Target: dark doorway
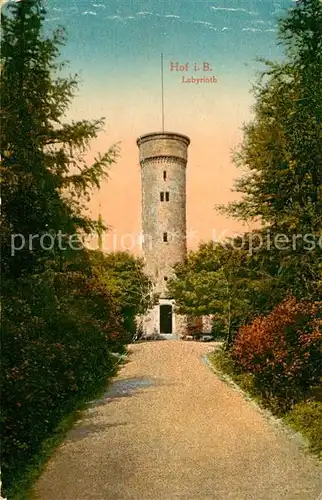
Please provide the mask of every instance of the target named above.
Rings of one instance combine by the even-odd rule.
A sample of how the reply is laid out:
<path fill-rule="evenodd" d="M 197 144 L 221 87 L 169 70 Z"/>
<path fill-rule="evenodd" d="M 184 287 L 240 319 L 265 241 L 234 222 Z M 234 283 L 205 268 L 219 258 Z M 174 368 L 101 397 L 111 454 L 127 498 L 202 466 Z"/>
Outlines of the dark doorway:
<path fill-rule="evenodd" d="M 170 305 L 160 305 L 160 333 L 167 334 L 172 334 L 172 306 Z"/>

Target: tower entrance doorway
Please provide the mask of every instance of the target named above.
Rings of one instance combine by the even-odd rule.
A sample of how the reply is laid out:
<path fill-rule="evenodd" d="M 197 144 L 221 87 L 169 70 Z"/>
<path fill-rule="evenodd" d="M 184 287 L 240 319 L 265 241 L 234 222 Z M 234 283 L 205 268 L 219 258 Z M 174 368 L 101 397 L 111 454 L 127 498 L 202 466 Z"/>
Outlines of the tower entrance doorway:
<path fill-rule="evenodd" d="M 172 334 L 172 305 L 160 305 L 160 333 L 163 334 Z"/>

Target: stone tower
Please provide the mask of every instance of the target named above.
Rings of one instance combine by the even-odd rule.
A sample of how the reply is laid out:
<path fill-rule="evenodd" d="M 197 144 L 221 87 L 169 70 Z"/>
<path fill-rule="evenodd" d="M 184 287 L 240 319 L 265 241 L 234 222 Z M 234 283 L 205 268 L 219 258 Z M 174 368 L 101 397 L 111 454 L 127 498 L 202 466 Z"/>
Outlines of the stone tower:
<path fill-rule="evenodd" d="M 173 275 L 173 266 L 185 258 L 187 249 L 186 238 L 186 178 L 187 150 L 191 140 L 187 137 L 178 133 L 161 132 L 147 134 L 138 138 L 137 143 L 139 148 L 142 188 L 142 218 L 143 248 L 146 270 L 154 282 L 154 291 L 159 297 L 159 303 L 146 316 L 143 321 L 143 329 L 146 335 L 157 333 L 167 335 L 184 333 L 185 327 L 185 318 L 175 314 L 173 310 L 174 302 L 167 292 L 167 282 Z"/>

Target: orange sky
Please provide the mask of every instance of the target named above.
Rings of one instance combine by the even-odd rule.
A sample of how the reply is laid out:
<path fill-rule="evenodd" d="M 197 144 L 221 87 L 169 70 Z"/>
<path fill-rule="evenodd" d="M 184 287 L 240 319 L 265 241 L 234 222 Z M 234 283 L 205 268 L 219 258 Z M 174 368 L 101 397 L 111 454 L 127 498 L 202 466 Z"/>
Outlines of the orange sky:
<path fill-rule="evenodd" d="M 240 89 L 218 84 L 215 89 L 206 85 L 183 90 L 177 85 L 166 95 L 165 116 L 165 130 L 189 135 L 191 142 L 188 151 L 187 178 L 187 214 L 188 248 L 195 249 L 202 240 L 210 240 L 214 234 L 219 238 L 244 230 L 243 226 L 236 221 L 227 219 L 215 212 L 214 205 L 236 199 L 236 194 L 232 193 L 233 180 L 241 174 L 231 162 L 231 150 L 238 145 L 242 137 L 242 123 L 249 120 L 251 99 L 248 89 L 244 82 Z M 109 181 L 103 184 L 100 192 L 93 193 L 90 209 L 93 217 L 97 218 L 100 204 L 102 216 L 105 223 L 111 226 L 111 231 L 103 237 L 104 250 L 127 249 L 137 253 L 141 252 L 138 237 L 141 230 L 141 200 L 140 171 L 136 141 L 137 137 L 143 134 L 160 130 L 160 112 L 156 102 L 159 96 L 148 93 L 146 88 L 134 89 L 122 84 L 116 96 L 100 83 L 93 87 L 90 96 L 82 93 L 75 100 L 70 111 L 72 119 L 107 117 L 105 130 L 92 144 L 88 157 L 89 161 L 99 151 L 104 152 L 114 143 L 120 143 L 121 155 L 116 165 L 112 167 Z M 94 239 L 91 244 L 96 246 L 98 240 Z"/>

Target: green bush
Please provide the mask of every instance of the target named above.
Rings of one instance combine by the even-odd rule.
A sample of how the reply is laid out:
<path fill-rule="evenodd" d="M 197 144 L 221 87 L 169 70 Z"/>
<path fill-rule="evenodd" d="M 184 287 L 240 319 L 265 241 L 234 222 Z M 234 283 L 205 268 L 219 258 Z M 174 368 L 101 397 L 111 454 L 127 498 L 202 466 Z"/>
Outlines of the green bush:
<path fill-rule="evenodd" d="M 213 355 L 209 356 L 209 358 L 215 367 L 215 368 L 228 375 L 234 378 L 236 374 L 235 366 L 233 361 L 230 356 L 229 352 L 225 352 L 223 348 L 218 348 L 220 349 L 216 349 L 215 353 Z"/>
<path fill-rule="evenodd" d="M 243 372 L 238 369 L 235 364 L 229 352 L 224 350 L 224 348 L 220 348 L 210 357 L 210 361 L 212 362 L 216 369 L 227 375 L 243 390 L 251 395 L 256 396 L 257 392 L 254 383 L 254 378 L 252 374 L 248 372 Z"/>
<path fill-rule="evenodd" d="M 115 371 L 115 360 L 111 352 L 125 352 L 125 342 L 123 320 L 119 308 L 104 286 L 94 278 L 90 278 L 78 272 L 59 273 L 50 271 L 41 275 L 3 282 L 2 321 L 2 444 L 2 472 L 4 491 L 9 491 L 25 472 L 33 457 L 39 452 L 42 442 L 53 433 L 60 420 L 75 408 L 78 403 L 101 387 Z"/>
<path fill-rule="evenodd" d="M 212 322 L 212 328 L 211 333 L 215 341 L 216 340 L 223 340 L 227 338 L 227 321 L 222 317 L 218 315 L 214 315 Z"/>

